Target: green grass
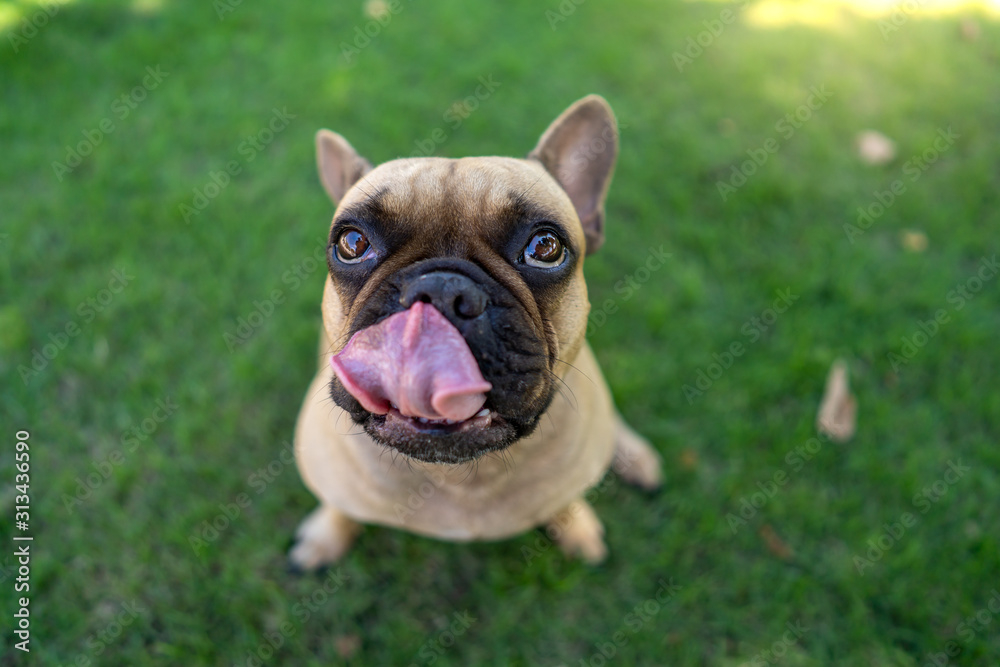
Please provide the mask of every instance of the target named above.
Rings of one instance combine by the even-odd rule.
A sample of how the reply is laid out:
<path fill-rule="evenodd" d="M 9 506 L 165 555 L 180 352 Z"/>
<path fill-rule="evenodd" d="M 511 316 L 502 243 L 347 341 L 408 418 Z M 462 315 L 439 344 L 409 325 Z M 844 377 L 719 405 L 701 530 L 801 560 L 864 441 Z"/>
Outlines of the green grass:
<path fill-rule="evenodd" d="M 954 638 L 962 651 L 952 664 L 995 665 L 1000 661 L 1000 615 L 970 634 L 962 620 L 985 608 L 1000 580 L 1000 450 L 997 446 L 1000 282 L 993 278 L 959 311 L 947 295 L 996 252 L 1000 218 L 1000 24 L 982 16 L 976 42 L 959 38 L 959 16 L 911 20 L 884 41 L 875 22 L 848 13 L 839 27 L 731 25 L 681 73 L 671 56 L 724 8 L 715 2 L 585 2 L 552 31 L 544 13 L 559 3 L 407 3 L 349 65 L 339 48 L 367 21 L 359 3 L 241 3 L 220 22 L 211 3 L 76 2 L 65 6 L 16 53 L 6 37 L 0 48 L 0 213 L 0 368 L 4 372 L 0 539 L 12 546 L 14 432 L 31 430 L 32 651 L 23 664 L 192 665 L 244 665 L 269 634 L 292 629 L 267 664 L 337 665 L 347 637 L 361 639 L 350 664 L 598 665 L 595 652 L 618 633 L 628 641 L 608 664 L 739 665 L 759 657 L 784 665 L 924 665 Z M 608 529 L 609 562 L 593 569 L 544 548 L 541 531 L 496 544 L 450 545 L 383 528 L 368 527 L 338 570 L 346 579 L 332 596 L 315 593 L 323 579 L 287 575 L 284 560 L 293 530 L 315 501 L 280 455 L 313 372 L 323 274 L 309 260 L 333 213 L 314 173 L 313 133 L 322 126 L 339 131 L 374 162 L 409 154 L 438 127 L 447 130 L 438 155 L 523 155 L 562 108 L 590 91 L 606 95 L 622 121 L 622 151 L 609 199 L 606 247 L 586 262 L 592 303 L 614 299 L 619 310 L 590 337 L 622 412 L 664 455 L 667 486 L 651 498 L 610 478 L 593 503 Z M 809 461 L 785 456 L 810 440 L 827 370 L 837 357 L 848 360 L 859 405 L 858 434 L 847 444 L 824 443 Z M 853 137 L 871 127 L 895 139 L 899 157 L 884 167 L 863 166 L 853 154 Z M 722 202 L 716 183 L 773 136 L 781 147 L 737 192 Z M 842 228 L 898 178 L 908 190 L 852 244 Z M 887 357 L 941 308 L 951 317 L 908 364 L 894 370 Z M 917 519 L 862 577 L 853 559 L 906 511 Z M 115 129 L 60 182 L 51 166 L 106 117 Z M 781 469 L 789 480 L 735 535 L 726 518 Z M 683 390 L 736 340 L 747 349 L 703 395 L 689 402 Z M 178 210 L 232 160 L 240 171 L 188 225 Z M 786 141 L 774 126 L 822 84 L 834 95 Z M 800 298 L 754 343 L 740 329 L 787 288 Z M 961 136 L 914 183 L 903 169 L 948 126 Z M 442 118 L 453 103 L 473 94 L 482 75 L 501 84 L 457 129 Z M 924 514 L 912 499 L 958 460 L 971 468 Z M 23 382 L 19 370 L 71 321 L 80 328 L 43 370 Z M 224 337 L 276 290 L 283 300 L 232 353 Z M 124 117 L 111 105 L 159 64 L 169 75 Z M 277 107 L 295 116 L 251 162 L 240 143 L 266 126 Z M 672 259 L 627 296 L 614 288 L 662 244 Z M 240 516 L 196 554 L 189 541 L 202 525 L 243 499 Z M 441 654 L 429 645 L 465 610 L 476 620 Z M 116 268 L 134 277 L 99 313 L 86 303 L 101 297 Z M 657 613 L 637 616 L 663 579 L 682 587 Z M 12 547 L 2 548 L 4 618 L 14 609 Z M 123 602 L 142 608 L 119 636 L 101 644 Z M 778 657 L 762 655 L 797 621 L 809 629 Z M 108 472 L 89 498 L 67 508 L 81 478 Z M 930 241 L 924 252 L 907 252 L 899 238 L 905 229 L 922 230 Z M 161 424 L 152 420 L 158 399 L 177 404 Z M 7 15 L 37 11 L 30 4 L 2 3 Z M 4 655 L 19 655 L 5 619 Z M 313 594 L 327 600 L 305 613 L 297 604 Z"/>

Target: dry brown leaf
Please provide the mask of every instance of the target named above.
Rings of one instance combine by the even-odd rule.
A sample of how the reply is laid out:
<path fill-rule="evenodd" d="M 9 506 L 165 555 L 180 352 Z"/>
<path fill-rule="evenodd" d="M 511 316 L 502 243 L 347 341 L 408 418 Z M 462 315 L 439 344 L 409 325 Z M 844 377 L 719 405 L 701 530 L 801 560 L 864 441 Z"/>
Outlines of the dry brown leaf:
<path fill-rule="evenodd" d="M 832 366 L 827 379 L 825 391 L 817 416 L 817 430 L 838 442 L 844 442 L 848 440 L 854 435 L 856 428 L 856 401 L 849 388 L 846 363 L 839 359 Z"/>
<path fill-rule="evenodd" d="M 389 4 L 386 0 L 367 0 L 364 4 L 364 14 L 370 18 L 377 20 L 382 19 L 389 15 L 391 11 Z"/>
<path fill-rule="evenodd" d="M 680 462 L 683 468 L 690 470 L 696 468 L 698 463 L 698 452 L 695 450 L 689 448 L 682 451 L 680 457 Z"/>
<path fill-rule="evenodd" d="M 963 38 L 968 41 L 977 41 L 981 33 L 980 27 L 978 23 L 971 19 L 966 19 L 961 22 L 960 31 Z"/>
<path fill-rule="evenodd" d="M 896 155 L 895 143 L 883 134 L 872 129 L 859 134 L 856 140 L 858 155 L 864 163 L 877 166 L 885 164 L 892 161 Z"/>
<path fill-rule="evenodd" d="M 918 253 L 925 251 L 928 246 L 928 238 L 924 232 L 917 230 L 904 230 L 901 235 L 902 244 L 905 250 Z"/>
<path fill-rule="evenodd" d="M 335 638 L 335 647 L 339 656 L 345 659 L 350 659 L 357 651 L 361 645 L 361 640 L 359 636 L 351 634 L 339 636 Z"/>
<path fill-rule="evenodd" d="M 794 555 L 792 549 L 779 537 L 774 529 L 768 524 L 764 524 L 759 528 L 758 532 L 760 536 L 764 541 L 766 546 L 771 553 L 782 560 L 790 560 Z"/>

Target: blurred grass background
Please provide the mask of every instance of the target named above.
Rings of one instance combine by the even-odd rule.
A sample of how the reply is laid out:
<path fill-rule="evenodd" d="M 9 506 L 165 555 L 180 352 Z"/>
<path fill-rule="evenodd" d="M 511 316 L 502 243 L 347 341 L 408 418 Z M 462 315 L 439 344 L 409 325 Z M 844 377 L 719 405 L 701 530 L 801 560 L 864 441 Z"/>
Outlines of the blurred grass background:
<path fill-rule="evenodd" d="M 0 368 L 4 375 L 0 538 L 12 545 L 14 432 L 32 432 L 32 653 L 22 657 L 5 629 L 3 662 L 52 665 L 454 664 L 587 665 L 613 664 L 686 665 L 1000 665 L 1000 616 L 987 607 L 1000 581 L 1000 450 L 997 446 L 1000 299 L 994 278 L 958 308 L 948 293 L 969 281 L 997 248 L 1000 169 L 1000 28 L 995 5 L 925 2 L 917 13 L 880 3 L 623 1 L 470 3 L 165 2 L 138 0 L 64 3 L 33 32 L 40 5 L 0 2 L 0 147 Z M 651 498 L 608 478 L 594 503 L 607 528 L 611 559 L 598 569 L 567 560 L 538 532 L 496 544 L 447 544 L 370 526 L 335 573 L 346 578 L 335 593 L 319 595 L 322 578 L 290 576 L 283 562 L 294 528 L 315 502 L 282 454 L 314 367 L 323 269 L 310 262 L 333 211 L 315 177 L 312 136 L 320 126 L 338 130 L 374 163 L 411 154 L 439 128 L 436 155 L 524 155 L 567 104 L 592 91 L 605 95 L 619 115 L 622 149 L 608 204 L 607 244 L 586 266 L 594 306 L 610 298 L 620 309 L 590 336 L 622 412 L 665 456 L 666 488 Z M 789 455 L 815 435 L 815 415 L 829 366 L 846 358 L 859 404 L 858 433 L 846 444 L 825 443 L 809 461 Z M 717 184 L 773 136 L 781 148 L 724 202 Z M 897 158 L 881 167 L 861 163 L 852 142 L 869 127 L 896 141 Z M 907 190 L 853 243 L 843 228 L 900 178 Z M 689 400 L 683 390 L 736 340 L 747 350 L 703 395 Z M 752 343 L 742 328 L 786 288 L 799 299 Z M 789 480 L 735 532 L 727 518 L 779 471 Z M 917 522 L 859 573 L 856 559 L 907 511 Z M 949 127 L 959 138 L 913 182 L 903 169 Z M 941 308 L 951 318 L 902 366 L 889 360 Z M 832 94 L 788 139 L 775 126 L 805 102 L 815 85 Z M 451 120 L 482 77 L 500 84 L 456 128 Z M 635 289 L 620 287 L 660 245 L 672 258 Z M 88 133 L 102 141 L 60 180 L 56 166 Z M 13 609 L 14 559 L 6 547 L 0 561 L 4 615 Z M 294 117 L 259 150 L 243 143 L 269 125 L 276 109 Z M 119 99 L 143 84 L 149 66 L 166 74 L 133 108 Z M 713 25 L 718 33 L 679 71 L 674 57 Z M 671 578 L 681 591 L 650 615 L 648 600 Z M 216 195 L 187 223 L 183 213 L 206 188 Z M 476 620 L 456 638 L 447 628 L 462 611 Z M 232 161 L 239 169 L 218 192 L 209 184 Z M 950 460 L 971 468 L 953 484 L 943 483 Z M 108 290 L 115 269 L 128 277 L 119 294 Z M 253 334 L 232 347 L 241 318 Z M 786 623 L 808 628 L 789 642 Z M 917 504 L 926 487 L 938 501 Z M 108 118 L 114 131 L 92 134 Z M 724 10 L 737 18 L 717 29 Z"/>

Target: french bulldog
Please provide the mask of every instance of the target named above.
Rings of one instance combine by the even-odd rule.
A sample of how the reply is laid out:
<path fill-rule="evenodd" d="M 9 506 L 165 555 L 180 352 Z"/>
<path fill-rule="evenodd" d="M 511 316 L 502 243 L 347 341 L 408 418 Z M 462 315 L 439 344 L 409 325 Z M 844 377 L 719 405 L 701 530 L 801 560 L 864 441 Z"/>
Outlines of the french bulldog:
<path fill-rule="evenodd" d="M 612 466 L 628 482 L 650 490 L 661 484 L 661 457 L 619 416 L 594 355 L 585 338 L 589 308 L 583 258 L 598 249 L 604 240 L 604 203 L 618 152 L 617 124 L 606 100 L 593 94 L 574 103 L 552 123 L 525 159 L 494 157 L 395 159 L 373 168 L 341 135 L 322 129 L 316 137 L 319 178 L 336 207 L 329 236 L 318 371 L 307 392 L 296 426 L 295 448 L 298 471 L 321 504 L 301 524 L 289 556 L 293 568 L 311 570 L 338 560 L 350 547 L 362 524 L 380 524 L 447 541 L 498 540 L 544 525 L 564 553 L 597 563 L 605 558 L 604 528 L 583 495 Z"/>

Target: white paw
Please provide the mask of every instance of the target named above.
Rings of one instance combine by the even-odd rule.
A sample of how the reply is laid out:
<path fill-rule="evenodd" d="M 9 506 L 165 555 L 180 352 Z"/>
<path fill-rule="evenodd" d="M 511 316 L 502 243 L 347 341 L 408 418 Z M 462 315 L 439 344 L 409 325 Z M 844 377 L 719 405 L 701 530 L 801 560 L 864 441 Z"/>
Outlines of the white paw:
<path fill-rule="evenodd" d="M 332 564 L 341 558 L 350 547 L 360 528 L 358 524 L 349 519 L 336 509 L 329 507 L 321 506 L 308 515 L 296 531 L 297 541 L 288 554 L 290 566 L 302 571 L 313 571 L 325 565 Z"/>
<path fill-rule="evenodd" d="M 549 522 L 547 532 L 567 556 L 580 558 L 590 564 L 597 564 L 606 559 L 608 551 L 603 539 L 604 528 L 593 509 L 585 501 L 577 500 L 572 503 Z"/>
<path fill-rule="evenodd" d="M 650 491 L 658 488 L 663 484 L 662 459 L 649 442 L 640 436 L 622 422 L 616 435 L 616 450 L 613 466 L 614 471 L 628 483 Z"/>

